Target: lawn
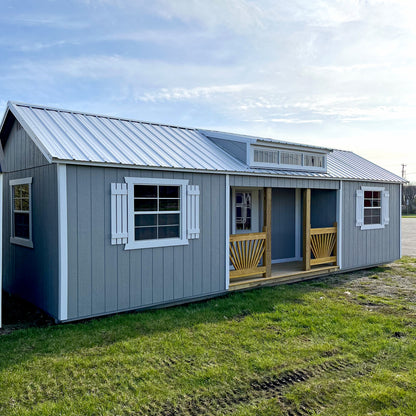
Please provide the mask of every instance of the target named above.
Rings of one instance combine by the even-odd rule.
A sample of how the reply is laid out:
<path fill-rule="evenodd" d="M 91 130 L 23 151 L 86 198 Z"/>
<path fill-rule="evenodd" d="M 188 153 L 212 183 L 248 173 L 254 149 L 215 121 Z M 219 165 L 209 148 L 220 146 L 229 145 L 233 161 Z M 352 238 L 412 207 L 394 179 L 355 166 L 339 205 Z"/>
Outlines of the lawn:
<path fill-rule="evenodd" d="M 308 282 L 250 291 L 191 305 L 147 312 L 126 314 L 79 323 L 19 330 L 0 337 L 0 415 L 317 415 L 416 415 L 416 259 L 405 258 L 400 261 L 382 268 L 328 277 Z"/>
<path fill-rule="evenodd" d="M 404 214 L 403 213 L 402 218 L 416 218 L 416 214 Z"/>

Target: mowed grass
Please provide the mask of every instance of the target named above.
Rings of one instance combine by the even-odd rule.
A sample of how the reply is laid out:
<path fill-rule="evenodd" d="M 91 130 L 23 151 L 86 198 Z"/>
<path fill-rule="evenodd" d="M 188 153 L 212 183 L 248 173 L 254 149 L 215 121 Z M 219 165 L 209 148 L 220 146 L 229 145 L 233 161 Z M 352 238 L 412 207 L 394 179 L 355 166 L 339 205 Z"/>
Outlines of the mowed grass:
<path fill-rule="evenodd" d="M 391 265 L 362 272 L 327 277 L 302 283 L 250 291 L 191 305 L 147 312 L 126 314 L 79 323 L 16 331 L 0 337 L 0 415 L 313 415 L 416 415 L 416 259 L 405 258 Z"/>

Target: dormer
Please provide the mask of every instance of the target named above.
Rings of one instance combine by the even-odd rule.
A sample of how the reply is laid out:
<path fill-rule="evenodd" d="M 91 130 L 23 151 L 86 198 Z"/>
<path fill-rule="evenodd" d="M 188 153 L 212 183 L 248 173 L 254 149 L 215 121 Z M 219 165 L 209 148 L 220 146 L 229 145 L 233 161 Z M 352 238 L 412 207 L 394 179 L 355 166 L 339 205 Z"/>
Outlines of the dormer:
<path fill-rule="evenodd" d="M 332 150 L 325 148 L 305 145 L 267 139 L 261 139 L 256 137 L 213 131 L 201 130 L 199 131 L 228 153 L 251 168 L 315 172 L 327 173 L 327 154 Z"/>
<path fill-rule="evenodd" d="M 280 169 L 302 171 L 326 172 L 327 168 L 327 157 L 328 150 L 320 148 L 296 145 L 284 144 L 277 143 L 273 144 L 267 142 L 258 141 L 254 144 L 250 144 L 249 158 L 248 163 L 250 167 L 255 168 Z"/>

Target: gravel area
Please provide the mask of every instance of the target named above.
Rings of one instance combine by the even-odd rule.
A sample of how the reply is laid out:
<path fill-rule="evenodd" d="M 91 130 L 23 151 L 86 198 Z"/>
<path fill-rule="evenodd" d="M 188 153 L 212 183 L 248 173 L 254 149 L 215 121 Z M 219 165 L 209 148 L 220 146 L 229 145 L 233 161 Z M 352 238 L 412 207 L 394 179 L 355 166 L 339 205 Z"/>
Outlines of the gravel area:
<path fill-rule="evenodd" d="M 402 218 L 402 256 L 411 256 L 416 257 L 416 218 Z"/>

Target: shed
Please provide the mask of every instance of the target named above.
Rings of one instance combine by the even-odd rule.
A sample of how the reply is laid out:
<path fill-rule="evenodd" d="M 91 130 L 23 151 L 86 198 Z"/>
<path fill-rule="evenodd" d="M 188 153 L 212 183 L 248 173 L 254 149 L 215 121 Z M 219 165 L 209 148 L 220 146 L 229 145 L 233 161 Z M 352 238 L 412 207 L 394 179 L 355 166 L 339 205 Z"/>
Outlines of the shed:
<path fill-rule="evenodd" d="M 229 291 L 312 278 L 320 275 L 374 266 L 400 259 L 400 211 L 402 178 L 351 152 L 244 135 L 158 124 L 13 102 L 9 102 L 0 129 L 1 151 L 0 167 L 1 241 L 1 280 L 3 289 L 31 302 L 61 322 L 71 321 L 125 311 L 166 306 L 218 296 Z"/>

